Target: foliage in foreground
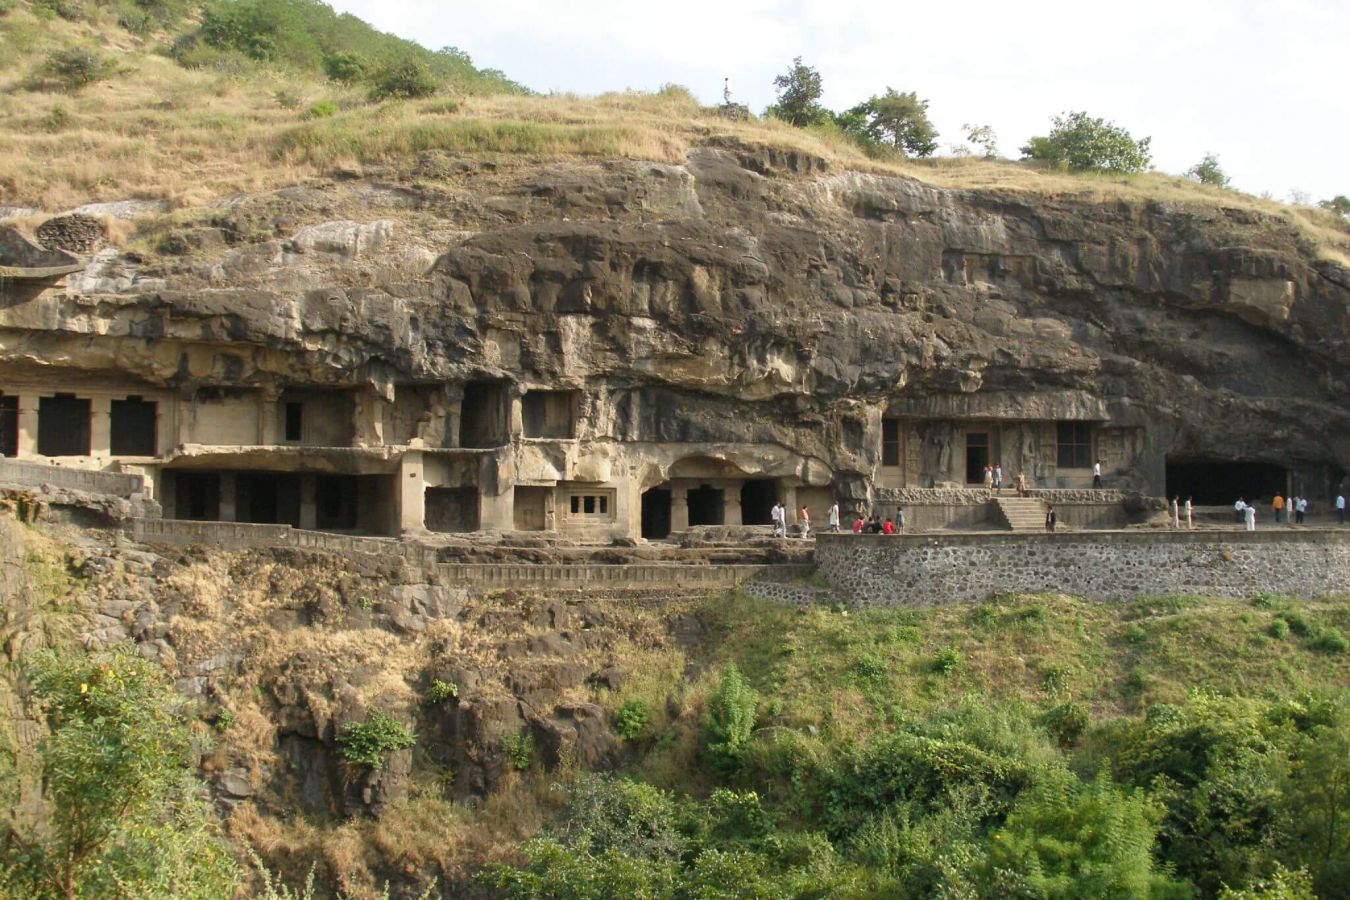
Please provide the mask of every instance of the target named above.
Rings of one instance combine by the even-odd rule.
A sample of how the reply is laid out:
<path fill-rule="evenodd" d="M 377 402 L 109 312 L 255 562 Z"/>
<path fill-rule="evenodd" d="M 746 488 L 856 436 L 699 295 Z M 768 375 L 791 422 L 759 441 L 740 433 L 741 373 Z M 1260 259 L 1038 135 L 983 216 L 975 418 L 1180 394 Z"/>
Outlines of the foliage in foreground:
<path fill-rule="evenodd" d="M 181 702 L 162 668 L 126 650 L 84 657 L 44 651 L 32 657 L 28 668 L 32 692 L 51 732 L 37 746 L 43 792 L 41 808 L 27 815 L 17 807 L 18 795 L 8 797 L 13 815 L 0 825 L 0 891 L 27 898 L 122 897 L 155 898 L 217 898 L 231 895 L 239 875 L 218 837 L 202 785 L 194 778 L 190 731 L 176 710 Z M 18 791 L 16 776 L 5 786 Z"/>

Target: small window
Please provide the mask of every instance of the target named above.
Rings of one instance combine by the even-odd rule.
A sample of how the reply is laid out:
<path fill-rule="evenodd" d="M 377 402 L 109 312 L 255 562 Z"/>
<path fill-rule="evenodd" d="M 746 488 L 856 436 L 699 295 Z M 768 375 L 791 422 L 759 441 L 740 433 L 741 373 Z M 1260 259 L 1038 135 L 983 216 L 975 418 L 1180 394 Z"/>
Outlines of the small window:
<path fill-rule="evenodd" d="M 91 404 L 89 399 L 78 398 L 70 394 L 58 394 L 39 399 L 38 450 L 39 455 L 51 457 L 90 455 L 90 426 Z"/>
<path fill-rule="evenodd" d="M 883 419 L 882 426 L 882 465 L 888 467 L 898 467 L 900 463 L 900 423 L 898 419 Z"/>
<path fill-rule="evenodd" d="M 604 492 L 606 493 L 571 494 L 568 498 L 567 508 L 571 517 L 586 518 L 609 518 L 611 506 L 609 502 L 613 492 Z"/>
<path fill-rule="evenodd" d="M 303 404 L 299 402 L 286 402 L 285 407 L 285 440 L 289 442 L 302 440 L 303 412 Z"/>
<path fill-rule="evenodd" d="M 155 456 L 157 448 L 157 404 L 152 401 L 144 401 L 141 397 L 133 396 L 122 400 L 112 400 L 110 407 L 110 452 L 117 456 Z"/>
<path fill-rule="evenodd" d="M 1059 422 L 1057 428 L 1057 465 L 1061 468 L 1088 468 L 1092 467 L 1091 422 Z"/>

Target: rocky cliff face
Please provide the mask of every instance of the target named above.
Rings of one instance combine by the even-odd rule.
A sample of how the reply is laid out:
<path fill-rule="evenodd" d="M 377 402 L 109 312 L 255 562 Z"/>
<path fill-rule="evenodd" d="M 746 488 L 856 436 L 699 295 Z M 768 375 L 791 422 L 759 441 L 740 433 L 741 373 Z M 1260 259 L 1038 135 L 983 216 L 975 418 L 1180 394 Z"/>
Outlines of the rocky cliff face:
<path fill-rule="evenodd" d="M 155 255 L 103 250 L 87 270 L 57 289 L 5 287 L 0 362 L 24 370 L 67 364 L 92 372 L 118 370 L 160 385 L 300 383 L 392 385 L 487 378 L 588 389 L 581 436 L 636 441 L 717 441 L 779 444 L 840 473 L 867 473 L 876 465 L 876 422 L 883 405 L 938 412 L 963 398 L 1056 397 L 1052 417 L 1075 403 L 1105 409 L 1116 424 L 1143 424 L 1156 454 L 1350 469 L 1350 270 L 1316 258 L 1291 227 L 1249 211 L 938 189 L 898 178 L 829 171 L 819 159 L 727 145 L 695 149 L 681 167 L 628 162 L 542 166 L 502 172 L 466 165 L 451 181 L 419 181 L 416 174 L 356 177 L 246 198 L 149 226 Z"/>

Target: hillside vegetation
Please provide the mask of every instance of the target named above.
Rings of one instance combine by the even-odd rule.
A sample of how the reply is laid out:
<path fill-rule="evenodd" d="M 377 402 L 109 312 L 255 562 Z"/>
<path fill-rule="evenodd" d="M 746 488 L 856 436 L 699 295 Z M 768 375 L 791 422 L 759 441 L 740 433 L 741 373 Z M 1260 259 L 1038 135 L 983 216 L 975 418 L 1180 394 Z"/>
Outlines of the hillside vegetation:
<path fill-rule="evenodd" d="M 501 72 L 475 69 L 467 55 L 451 46 L 436 53 L 383 33 L 312 0 L 226 0 L 208 5 L 174 0 L 11 0 L 0 17 L 0 112 L 11 125 L 0 136 L 0 204 L 57 210 L 93 201 L 135 198 L 168 200 L 175 207 L 199 206 L 227 196 L 262 191 L 344 171 L 383 168 L 386 175 L 412 172 L 417 155 L 432 150 L 490 159 L 497 165 L 526 165 L 548 160 L 630 158 L 680 164 L 691 145 L 729 141 L 799 151 L 822 159 L 833 167 L 905 176 L 938 185 L 1069 196 L 1089 202 L 1130 199 L 1251 208 L 1293 223 L 1329 258 L 1350 259 L 1350 237 L 1336 214 L 1312 207 L 1291 207 L 1170 175 L 1073 174 L 1033 163 L 977 158 L 914 160 L 881 147 L 864 147 L 829 121 L 801 129 L 775 119 L 728 120 L 675 85 L 651 93 L 629 92 L 590 97 L 532 95 Z M 53 57 L 74 52 L 86 56 L 62 70 Z"/>

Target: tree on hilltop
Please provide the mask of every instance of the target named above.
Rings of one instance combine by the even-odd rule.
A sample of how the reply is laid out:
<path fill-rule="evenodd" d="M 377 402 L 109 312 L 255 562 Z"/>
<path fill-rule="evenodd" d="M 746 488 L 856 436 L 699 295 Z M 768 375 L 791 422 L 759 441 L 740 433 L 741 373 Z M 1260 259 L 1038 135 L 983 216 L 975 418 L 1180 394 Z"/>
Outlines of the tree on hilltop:
<path fill-rule="evenodd" d="M 774 84 L 777 91 L 777 102 L 766 110 L 767 115 L 780 119 L 798 127 L 803 127 L 825 122 L 831 115 L 819 102 L 823 92 L 822 80 L 818 71 L 802 63 L 802 57 L 794 57 L 792 67 L 785 73 L 775 77 Z"/>
<path fill-rule="evenodd" d="M 1146 170 L 1151 163 L 1150 136 L 1135 141 L 1126 129 L 1079 111 L 1052 118 L 1052 129 L 1048 135 L 1032 137 L 1021 150 L 1024 157 L 1038 160 L 1074 171 L 1097 171 L 1135 173 Z"/>
<path fill-rule="evenodd" d="M 1206 153 L 1202 160 L 1187 171 L 1186 176 L 1203 184 L 1224 188 L 1229 187 L 1230 179 L 1222 169 L 1217 156 L 1212 153 Z"/>
<path fill-rule="evenodd" d="M 916 92 L 901 93 L 888 86 L 884 94 L 874 96 L 837 116 L 836 121 L 844 131 L 862 136 L 872 143 L 891 147 L 911 155 L 923 157 L 932 155 L 937 149 L 937 132 L 927 115 L 928 100 L 918 100 Z"/>

